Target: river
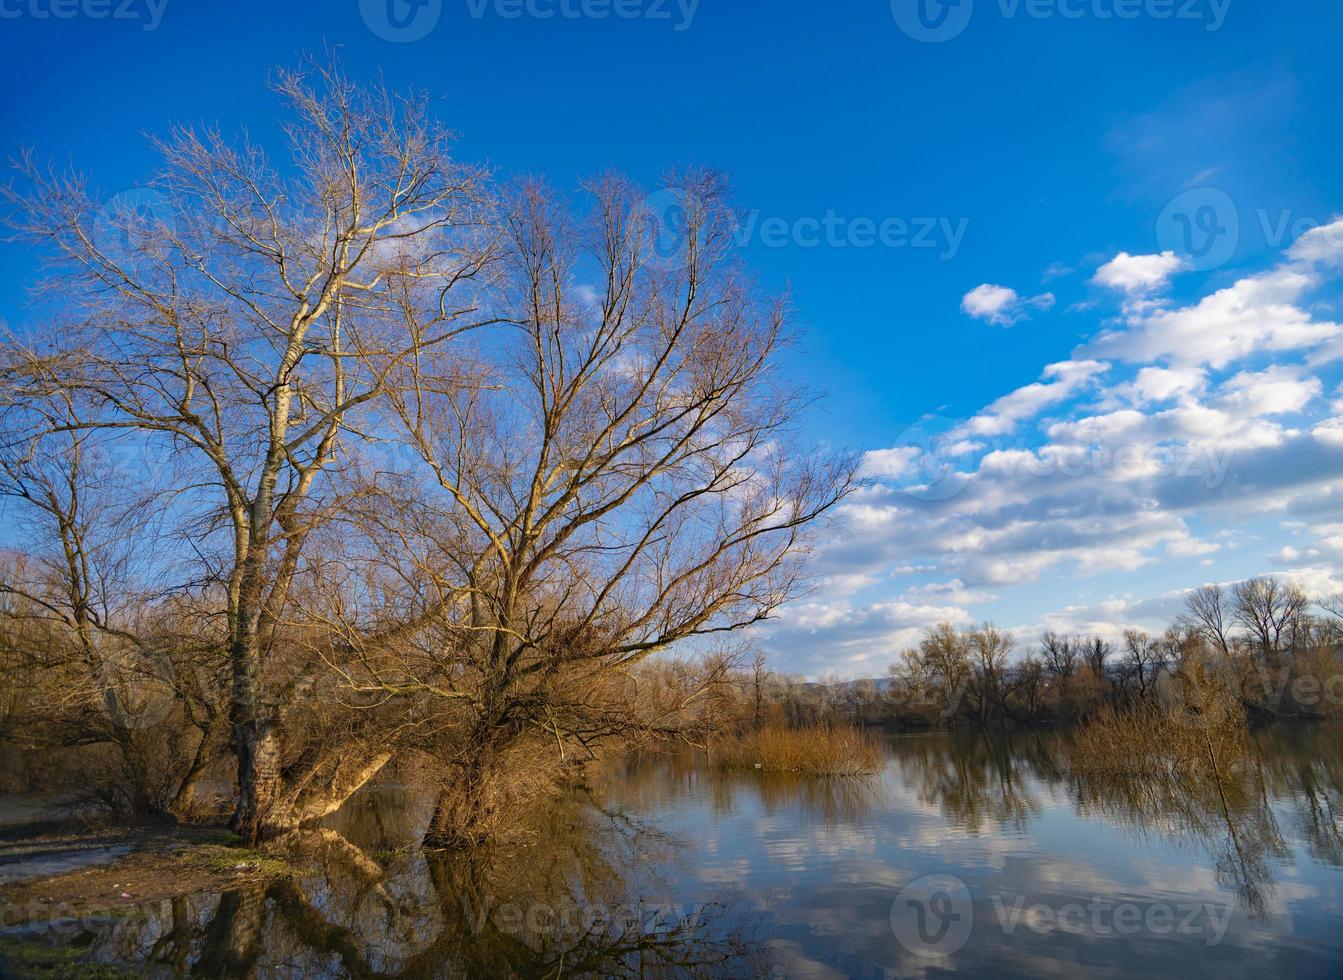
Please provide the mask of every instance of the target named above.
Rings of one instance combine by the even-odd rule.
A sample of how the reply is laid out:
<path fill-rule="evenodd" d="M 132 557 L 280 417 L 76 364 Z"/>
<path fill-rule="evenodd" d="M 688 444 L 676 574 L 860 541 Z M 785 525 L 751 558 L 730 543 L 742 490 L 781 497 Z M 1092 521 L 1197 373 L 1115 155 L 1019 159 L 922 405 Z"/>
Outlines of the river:
<path fill-rule="evenodd" d="M 928 735 L 885 738 L 885 766 L 872 778 L 829 780 L 714 770 L 697 754 L 637 757 L 605 768 L 560 805 L 531 815 L 529 834 L 519 842 L 469 856 L 425 853 L 414 846 L 428 816 L 428 795 L 409 786 L 381 785 L 358 796 L 304 840 L 305 871 L 294 878 L 228 893 L 185 896 L 114 916 L 49 927 L 48 937 L 89 947 L 96 959 L 147 976 L 367 977 L 624 976 L 890 977 L 901 976 L 1322 977 L 1343 977 L 1343 726 L 1315 725 L 1270 728 L 1255 734 L 1256 758 L 1228 785 L 1179 792 L 1134 777 L 1070 775 L 1056 734 Z"/>

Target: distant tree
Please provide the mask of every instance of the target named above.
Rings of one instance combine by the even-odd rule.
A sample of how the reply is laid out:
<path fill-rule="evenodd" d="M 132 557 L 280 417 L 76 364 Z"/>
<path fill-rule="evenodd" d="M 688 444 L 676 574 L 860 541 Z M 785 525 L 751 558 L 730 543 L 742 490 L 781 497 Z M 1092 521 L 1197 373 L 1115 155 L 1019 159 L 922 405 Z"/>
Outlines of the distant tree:
<path fill-rule="evenodd" d="M 1230 632 L 1233 624 L 1233 610 L 1228 607 L 1228 599 L 1225 589 L 1220 586 L 1209 584 L 1186 595 L 1186 610 L 1177 620 L 1178 625 L 1202 639 L 1213 649 L 1224 657 L 1229 657 L 1232 650 L 1233 638 Z"/>
<path fill-rule="evenodd" d="M 999 630 L 991 624 L 986 623 L 979 628 L 969 632 L 966 641 L 973 666 L 980 721 L 984 723 L 992 713 L 1000 717 L 1006 714 L 1007 666 L 1014 642 L 1009 635 Z"/>
<path fill-rule="evenodd" d="M 1059 684 L 1065 693 L 1070 682 L 1076 672 L 1079 656 L 1078 644 L 1072 639 L 1060 636 L 1052 630 L 1042 634 L 1041 643 L 1045 665 L 1050 674 Z"/>
<path fill-rule="evenodd" d="M 1283 583 L 1273 578 L 1257 578 L 1238 583 L 1233 590 L 1232 618 L 1249 634 L 1270 669 L 1282 666 L 1285 653 L 1291 642 L 1310 603 L 1304 591 L 1294 583 Z"/>
<path fill-rule="evenodd" d="M 1130 629 L 1124 632 L 1123 667 L 1125 677 L 1137 698 L 1141 700 L 1154 696 L 1159 677 L 1168 662 L 1168 649 L 1161 639 L 1154 639 L 1143 631 Z"/>

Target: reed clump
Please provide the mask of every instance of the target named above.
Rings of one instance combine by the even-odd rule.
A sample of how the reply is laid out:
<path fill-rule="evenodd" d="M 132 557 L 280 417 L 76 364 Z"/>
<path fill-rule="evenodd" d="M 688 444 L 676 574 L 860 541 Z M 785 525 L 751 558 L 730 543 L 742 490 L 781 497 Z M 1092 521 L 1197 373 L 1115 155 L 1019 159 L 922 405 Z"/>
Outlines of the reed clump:
<path fill-rule="evenodd" d="M 1181 667 L 1166 690 L 1148 700 L 1120 707 L 1108 706 L 1072 735 L 1068 749 L 1073 771 L 1147 776 L 1211 775 L 1222 779 L 1252 755 L 1246 712 L 1222 677 L 1204 661 L 1194 658 Z"/>
<path fill-rule="evenodd" d="M 870 774 L 878 770 L 881 762 L 881 751 L 876 741 L 862 730 L 845 726 L 815 725 L 798 728 L 771 726 L 730 737 L 713 747 L 712 762 L 716 767 L 730 769 L 755 769 L 767 772 L 784 772 L 815 776 L 856 776 Z"/>

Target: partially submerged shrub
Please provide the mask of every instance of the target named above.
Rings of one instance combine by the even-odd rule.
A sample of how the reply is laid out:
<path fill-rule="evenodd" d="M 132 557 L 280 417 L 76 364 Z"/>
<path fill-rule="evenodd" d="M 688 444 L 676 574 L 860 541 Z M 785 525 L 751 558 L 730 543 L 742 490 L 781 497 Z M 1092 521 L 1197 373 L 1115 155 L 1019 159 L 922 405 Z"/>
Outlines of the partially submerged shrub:
<path fill-rule="evenodd" d="M 819 776 L 851 776 L 872 773 L 880 767 L 881 753 L 876 741 L 860 729 L 855 728 L 821 725 L 795 729 L 769 727 L 727 739 L 714 747 L 712 762 L 720 768 L 754 769 L 770 772 L 788 772 Z"/>
<path fill-rule="evenodd" d="M 1124 707 L 1107 706 L 1073 735 L 1068 753 L 1075 771 L 1143 775 L 1224 775 L 1251 754 L 1246 713 L 1224 678 L 1200 658 L 1190 658 L 1175 676 L 1170 686 L 1161 694 Z"/>

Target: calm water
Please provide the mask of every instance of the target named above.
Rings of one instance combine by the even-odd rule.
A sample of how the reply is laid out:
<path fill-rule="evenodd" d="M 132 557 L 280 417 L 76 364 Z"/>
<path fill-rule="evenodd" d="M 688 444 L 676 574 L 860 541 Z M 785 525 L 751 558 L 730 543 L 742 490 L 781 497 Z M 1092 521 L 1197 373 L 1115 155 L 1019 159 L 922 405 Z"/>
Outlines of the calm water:
<path fill-rule="evenodd" d="M 314 871 L 297 879 L 220 895 L 188 896 L 87 926 L 64 941 L 88 942 L 99 960 L 127 965 L 147 976 L 209 975 L 270 977 L 679 975 L 799 977 L 977 975 L 1011 976 L 1343 977 L 1343 727 L 1320 726 L 1260 732 L 1259 758 L 1232 786 L 1179 793 L 1127 779 L 1082 779 L 1067 775 L 1055 736 L 892 738 L 884 771 L 869 781 L 811 781 L 709 770 L 693 757 L 640 759 L 594 778 L 591 787 L 544 817 L 527 845 L 466 858 L 422 854 L 412 847 L 428 816 L 425 796 L 405 787 L 385 787 L 357 798 L 305 843 Z"/>

